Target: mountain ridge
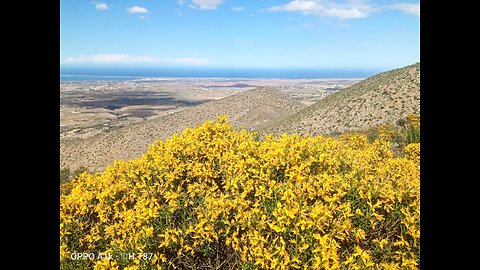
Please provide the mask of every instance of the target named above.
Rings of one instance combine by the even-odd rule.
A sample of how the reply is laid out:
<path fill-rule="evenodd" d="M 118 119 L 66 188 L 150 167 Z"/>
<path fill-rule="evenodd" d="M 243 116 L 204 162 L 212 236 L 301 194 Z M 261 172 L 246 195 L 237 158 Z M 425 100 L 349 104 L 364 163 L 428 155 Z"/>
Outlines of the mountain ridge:
<path fill-rule="evenodd" d="M 276 135 L 284 133 L 294 133 L 314 135 L 327 134 L 338 132 L 352 132 L 387 123 L 393 123 L 408 114 L 420 114 L 420 63 L 380 73 L 341 90 L 326 97 L 281 121 L 273 121 L 261 128 L 259 132 L 263 134 L 272 133 Z"/>

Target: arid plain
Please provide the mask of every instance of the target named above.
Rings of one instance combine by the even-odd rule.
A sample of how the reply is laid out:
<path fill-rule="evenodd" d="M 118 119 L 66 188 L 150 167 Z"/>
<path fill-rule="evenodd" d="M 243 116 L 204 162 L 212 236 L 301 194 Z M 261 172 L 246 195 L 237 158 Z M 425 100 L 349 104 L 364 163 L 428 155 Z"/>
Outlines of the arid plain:
<path fill-rule="evenodd" d="M 294 99 L 308 106 L 326 96 L 361 80 L 361 78 L 338 79 L 242 79 L 188 78 L 169 78 L 117 81 L 63 81 L 60 85 L 60 138 L 84 138 L 145 120 L 178 112 L 186 108 L 226 97 L 259 87 L 268 86 L 285 93 Z"/>
<path fill-rule="evenodd" d="M 60 148 L 61 168 L 75 169 L 81 166 L 88 166 L 89 170 L 100 171 L 115 158 L 134 158 L 152 142 L 152 137 L 164 139 L 190 125 L 201 123 L 212 114 L 226 112 L 230 114 L 232 122 L 251 130 L 257 130 L 274 118 L 293 113 L 313 104 L 327 96 L 362 80 L 363 78 L 308 79 L 230 79 L 208 78 L 151 78 L 139 80 L 95 81 L 62 81 L 60 85 Z M 138 140 L 143 133 L 149 134 L 142 145 L 137 145 L 138 149 L 123 149 L 127 144 L 123 140 Z M 114 145 L 118 142 L 120 149 L 102 156 L 104 145 L 97 145 L 101 141 Z M 261 89 L 264 87 L 269 91 L 248 92 L 248 90 Z M 141 132 L 147 125 L 150 131 Z M 181 113 L 188 108 L 190 113 Z M 212 101 L 220 101 L 213 105 Z M 245 95 L 237 95 L 245 92 Z M 193 107 L 197 112 L 192 111 Z"/>

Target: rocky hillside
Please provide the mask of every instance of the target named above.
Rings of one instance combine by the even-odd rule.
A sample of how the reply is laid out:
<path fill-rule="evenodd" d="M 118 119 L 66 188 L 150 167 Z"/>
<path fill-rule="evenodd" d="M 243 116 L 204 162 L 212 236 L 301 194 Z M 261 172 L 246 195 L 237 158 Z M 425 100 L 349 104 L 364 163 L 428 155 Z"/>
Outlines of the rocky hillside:
<path fill-rule="evenodd" d="M 261 129 L 261 133 L 288 134 L 295 133 L 315 135 L 361 130 L 385 123 L 393 123 L 408 114 L 412 113 L 420 115 L 420 62 L 416 64 L 378 74 L 328 96 L 314 104 L 284 119 L 279 119 L 269 123 Z"/>
<path fill-rule="evenodd" d="M 147 150 L 148 146 L 158 139 L 165 139 L 176 133 L 183 131 L 186 127 L 193 127 L 207 120 L 215 120 L 217 115 L 228 115 L 230 123 L 237 127 L 242 127 L 248 130 L 256 130 L 273 119 L 282 119 L 304 108 L 306 106 L 284 93 L 267 87 L 263 87 L 240 93 L 223 99 L 205 103 L 179 112 L 96 135 L 85 139 L 61 139 L 60 148 L 61 168 L 67 167 L 73 169 L 84 166 L 91 170 L 98 171 L 102 170 L 108 165 L 119 159 L 130 159 L 138 157 Z"/>

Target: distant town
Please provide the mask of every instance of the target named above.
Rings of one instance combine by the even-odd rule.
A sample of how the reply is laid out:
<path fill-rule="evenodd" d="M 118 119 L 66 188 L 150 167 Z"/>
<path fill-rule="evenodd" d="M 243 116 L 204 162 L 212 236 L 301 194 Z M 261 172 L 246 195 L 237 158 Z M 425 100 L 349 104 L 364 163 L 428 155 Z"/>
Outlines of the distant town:
<path fill-rule="evenodd" d="M 140 80 L 88 81 L 62 81 L 60 85 L 60 138 L 83 138 L 142 121 L 148 119 L 175 113 L 189 107 L 204 103 L 213 100 L 218 100 L 245 91 L 264 86 L 268 86 L 285 93 L 294 99 L 306 105 L 310 105 L 332 93 L 358 82 L 364 78 L 314 79 L 250 79 L 200 78 L 148 78 Z"/>

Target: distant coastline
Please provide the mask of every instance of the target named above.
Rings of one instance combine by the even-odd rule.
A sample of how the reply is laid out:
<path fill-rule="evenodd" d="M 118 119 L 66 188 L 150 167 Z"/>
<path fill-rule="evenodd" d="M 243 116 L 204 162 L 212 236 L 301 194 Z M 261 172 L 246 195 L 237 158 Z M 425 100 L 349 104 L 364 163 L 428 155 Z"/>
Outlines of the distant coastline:
<path fill-rule="evenodd" d="M 142 79 L 142 77 L 134 76 L 114 76 L 94 75 L 82 75 L 64 74 L 60 74 L 60 81 L 107 81 L 128 80 L 135 80 Z"/>
<path fill-rule="evenodd" d="M 381 70 L 318 70 L 296 69 L 197 69 L 193 70 L 183 69 L 131 69 L 78 69 L 69 69 L 61 70 L 60 81 L 76 81 L 99 80 L 134 80 L 150 78 L 260 78 L 299 79 L 313 79 L 336 78 L 366 78 L 383 71 Z"/>

